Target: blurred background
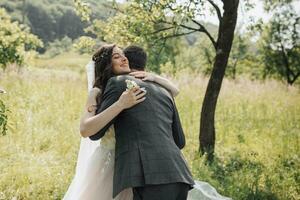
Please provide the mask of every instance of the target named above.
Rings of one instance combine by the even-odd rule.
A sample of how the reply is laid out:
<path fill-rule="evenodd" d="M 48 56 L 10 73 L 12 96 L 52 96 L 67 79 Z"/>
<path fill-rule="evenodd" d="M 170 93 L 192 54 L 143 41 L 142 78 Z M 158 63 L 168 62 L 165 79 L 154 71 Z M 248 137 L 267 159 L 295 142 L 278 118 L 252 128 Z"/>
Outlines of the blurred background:
<path fill-rule="evenodd" d="M 272 0 L 266 1 L 232 0 L 228 1 L 214 0 L 193 1 L 179 0 L 146 1 L 142 0 L 126 1 L 81 0 L 0 0 L 0 200 L 55 199 L 62 199 L 74 175 L 80 141 L 79 120 L 84 108 L 88 93 L 85 66 L 89 62 L 94 51 L 104 43 L 115 43 L 122 47 L 132 44 L 141 45 L 147 52 L 149 57 L 147 69 L 170 79 L 180 87 L 180 93 L 176 100 L 187 142 L 183 152 L 190 166 L 195 179 L 208 182 L 216 188 L 219 193 L 237 200 L 288 200 L 300 200 L 300 158 L 299 151 L 300 129 L 300 0 Z"/>

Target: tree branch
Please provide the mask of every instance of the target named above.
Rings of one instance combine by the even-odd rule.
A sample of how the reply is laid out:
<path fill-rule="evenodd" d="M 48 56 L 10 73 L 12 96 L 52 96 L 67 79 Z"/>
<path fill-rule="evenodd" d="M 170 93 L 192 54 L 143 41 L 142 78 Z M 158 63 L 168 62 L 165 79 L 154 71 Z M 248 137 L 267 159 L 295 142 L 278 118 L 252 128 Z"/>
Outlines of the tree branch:
<path fill-rule="evenodd" d="M 192 33 L 197 32 L 197 30 L 193 30 L 193 31 L 182 33 L 175 34 L 166 36 L 167 37 L 160 38 L 163 39 L 167 39 L 171 38 L 176 37 L 187 35 Z"/>
<path fill-rule="evenodd" d="M 220 8 L 216 5 L 218 4 L 216 4 L 211 0 L 207 0 L 215 9 L 217 13 L 219 21 L 223 20 L 222 19 L 222 16 Z"/>
<path fill-rule="evenodd" d="M 209 38 L 213 45 L 216 50 L 217 48 L 217 43 L 210 33 L 207 30 L 202 24 L 197 21 L 193 19 L 192 18 L 192 22 L 193 22 L 199 26 L 199 28 L 196 28 L 182 24 L 177 25 L 179 26 L 186 29 L 190 30 L 192 31 L 187 34 L 189 34 L 193 32 L 202 32 L 206 34 Z M 159 23 L 164 23 L 170 25 L 174 25 L 174 23 L 163 20 L 161 20 L 157 23 L 161 22 Z"/>
<path fill-rule="evenodd" d="M 166 40 L 171 38 L 178 37 L 190 34 L 198 31 L 194 30 L 193 31 L 182 33 L 175 34 L 169 35 L 166 36 L 158 39 L 154 41 L 154 45 L 156 43 L 160 40 L 162 40 L 166 41 Z"/>
<path fill-rule="evenodd" d="M 292 81 L 292 84 L 295 82 L 300 75 L 300 72 L 298 72 L 294 77 Z"/>
<path fill-rule="evenodd" d="M 156 55 L 156 59 L 158 63 L 160 56 L 160 55 L 163 49 L 165 48 L 167 39 L 164 39 L 163 44 L 162 43 L 161 47 Z"/>
<path fill-rule="evenodd" d="M 187 26 L 183 24 L 178 25 L 186 29 L 191 30 L 198 31 L 202 31 L 198 28 L 194 28 L 189 26 Z"/>
<path fill-rule="evenodd" d="M 290 68 L 288 58 L 286 54 L 285 49 L 281 41 L 280 40 L 281 48 L 281 52 L 283 59 L 284 64 L 286 69 L 286 77 L 289 84 L 291 82 L 290 78 L 290 74 L 291 75 L 294 77 L 295 75 L 291 69 Z"/>
<path fill-rule="evenodd" d="M 297 40 L 297 25 L 299 25 L 300 19 L 300 17 L 298 17 L 295 19 L 295 23 L 293 25 L 293 35 L 292 33 L 293 42 L 292 40 L 293 46 L 296 46 Z"/>
<path fill-rule="evenodd" d="M 202 32 L 206 34 L 209 38 L 213 45 L 216 50 L 217 50 L 217 44 L 215 40 L 212 36 L 203 25 L 195 20 L 191 20 L 200 27 L 199 32 Z"/>
<path fill-rule="evenodd" d="M 172 27 L 168 27 L 157 30 L 149 34 L 154 34 L 164 31 L 169 30 L 174 28 L 173 25 Z"/>
<path fill-rule="evenodd" d="M 208 1 L 215 9 L 216 10 L 219 21 L 221 22 L 222 18 L 222 15 L 220 9 L 213 1 L 214 0 L 208 0 Z"/>

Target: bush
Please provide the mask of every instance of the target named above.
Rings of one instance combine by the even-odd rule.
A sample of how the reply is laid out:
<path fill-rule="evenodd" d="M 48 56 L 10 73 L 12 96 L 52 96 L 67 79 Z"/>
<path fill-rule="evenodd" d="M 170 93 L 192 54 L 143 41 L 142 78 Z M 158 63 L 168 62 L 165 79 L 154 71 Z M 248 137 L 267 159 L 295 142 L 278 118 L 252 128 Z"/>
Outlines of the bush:
<path fill-rule="evenodd" d="M 73 45 L 76 50 L 81 54 L 87 53 L 90 54 L 94 51 L 94 46 L 95 48 L 96 43 L 95 39 L 85 36 L 84 36 L 80 37 L 80 38 L 76 40 L 75 44 Z"/>
<path fill-rule="evenodd" d="M 1 99 L 0 101 L 0 134 L 5 135 L 6 135 L 7 129 L 7 122 L 8 118 L 7 114 L 8 110 L 5 105 L 3 101 Z"/>
<path fill-rule="evenodd" d="M 70 39 L 70 38 L 66 36 L 60 40 L 56 39 L 54 42 L 50 43 L 49 44 L 47 49 L 46 54 L 47 55 L 51 58 L 55 57 L 55 56 L 65 52 L 69 52 L 71 50 L 72 46 L 72 39 Z"/>
<path fill-rule="evenodd" d="M 35 48 L 43 45 L 43 43 L 34 35 L 30 33 L 29 29 L 22 25 L 17 22 L 12 22 L 10 17 L 4 9 L 0 9 L 0 38 L 0 68 L 6 69 L 7 64 L 12 63 L 16 63 L 20 65 L 23 64 L 24 60 L 25 52 L 29 50 L 35 49 Z"/>

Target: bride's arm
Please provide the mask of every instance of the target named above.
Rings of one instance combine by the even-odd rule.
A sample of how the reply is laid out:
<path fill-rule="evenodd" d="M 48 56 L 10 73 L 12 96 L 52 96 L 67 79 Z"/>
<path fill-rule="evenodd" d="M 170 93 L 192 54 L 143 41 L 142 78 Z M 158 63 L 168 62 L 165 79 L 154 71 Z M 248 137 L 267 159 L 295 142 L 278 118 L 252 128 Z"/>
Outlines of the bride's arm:
<path fill-rule="evenodd" d="M 144 92 L 138 88 L 135 88 L 131 90 L 123 92 L 119 99 L 104 111 L 96 115 L 95 116 L 96 109 L 95 105 L 97 104 L 96 99 L 97 95 L 101 92 L 99 88 L 93 88 L 89 93 L 88 97 L 83 114 L 80 121 L 80 132 L 83 137 L 88 137 L 96 133 L 106 125 L 113 119 L 122 111 L 135 105 L 145 100 L 144 95 L 145 97 L 145 92 Z"/>
<path fill-rule="evenodd" d="M 155 82 L 159 84 L 165 88 L 170 91 L 173 97 L 177 96 L 179 93 L 179 88 L 173 83 L 169 80 L 159 75 L 148 72 L 142 71 L 134 71 L 136 72 L 132 72 L 129 74 L 137 78 L 140 78 L 145 81 L 150 81 Z"/>

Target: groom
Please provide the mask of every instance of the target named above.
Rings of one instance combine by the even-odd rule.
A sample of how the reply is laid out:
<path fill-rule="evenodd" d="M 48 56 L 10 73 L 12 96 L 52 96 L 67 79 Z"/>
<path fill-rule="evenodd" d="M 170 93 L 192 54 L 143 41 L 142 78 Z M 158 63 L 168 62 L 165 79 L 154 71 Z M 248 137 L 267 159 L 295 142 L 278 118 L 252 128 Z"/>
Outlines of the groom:
<path fill-rule="evenodd" d="M 186 200 L 188 191 L 194 183 L 192 176 L 180 150 L 177 146 L 178 141 L 174 140 L 174 136 L 183 135 L 181 126 L 175 106 L 173 98 L 168 91 L 159 85 L 153 82 L 145 82 L 128 75 L 122 75 L 111 78 L 108 82 L 103 95 L 101 106 L 97 113 L 101 112 L 107 108 L 115 102 L 126 88 L 125 80 L 131 80 L 136 82 L 140 87 L 144 87 L 147 91 L 147 97 L 145 101 L 133 107 L 122 112 L 104 128 L 90 138 L 95 141 L 104 136 L 107 129 L 113 124 L 115 128 L 116 145 L 115 154 L 115 165 L 113 189 L 113 198 L 125 188 L 133 187 L 134 200 Z M 146 54 L 140 47 L 132 46 L 125 49 L 125 55 L 128 56 L 130 67 L 136 70 L 144 70 L 146 62 Z"/>

